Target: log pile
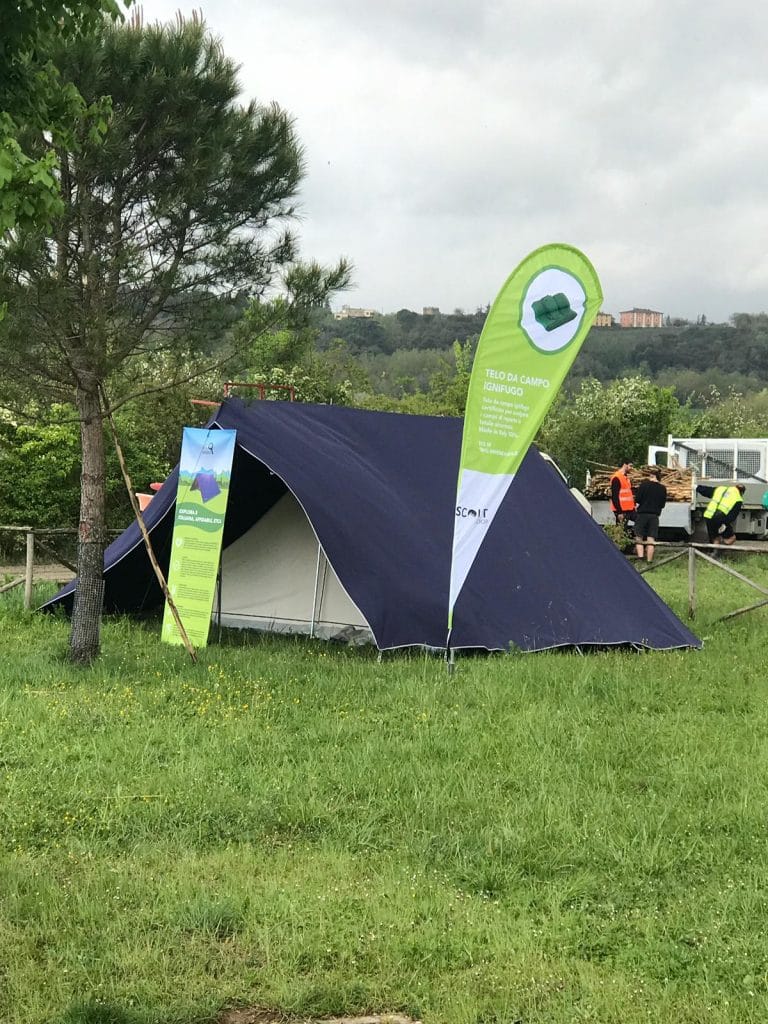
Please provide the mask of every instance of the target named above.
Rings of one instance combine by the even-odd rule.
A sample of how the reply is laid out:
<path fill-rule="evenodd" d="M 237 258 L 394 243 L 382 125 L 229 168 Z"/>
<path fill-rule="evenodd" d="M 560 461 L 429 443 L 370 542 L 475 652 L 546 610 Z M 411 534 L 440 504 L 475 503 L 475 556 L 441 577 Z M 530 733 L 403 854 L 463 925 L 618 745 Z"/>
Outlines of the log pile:
<path fill-rule="evenodd" d="M 647 466 L 634 468 L 629 474 L 632 486 L 635 491 L 643 479 L 652 479 L 651 470 L 657 467 L 661 472 L 661 482 L 667 489 L 667 502 L 689 502 L 691 498 L 692 478 L 692 471 L 687 469 Z M 609 471 L 592 473 L 590 484 L 585 490 L 586 498 L 594 500 L 610 500 L 610 479 L 613 474 Z"/>

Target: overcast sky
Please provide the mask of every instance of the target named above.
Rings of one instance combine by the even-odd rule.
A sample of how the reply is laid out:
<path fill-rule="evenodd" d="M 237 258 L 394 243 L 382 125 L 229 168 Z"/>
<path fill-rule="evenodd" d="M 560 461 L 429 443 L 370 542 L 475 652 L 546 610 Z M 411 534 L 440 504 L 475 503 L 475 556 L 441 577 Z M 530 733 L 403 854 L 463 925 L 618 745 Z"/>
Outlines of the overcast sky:
<path fill-rule="evenodd" d="M 143 0 L 145 22 L 199 9 L 240 67 L 244 98 L 277 102 L 293 116 L 308 159 L 300 228 L 303 254 L 328 262 L 344 254 L 355 264 L 355 288 L 335 301 L 389 312 L 437 305 L 442 311 L 472 310 L 493 300 L 508 274 L 529 251 L 549 241 L 565 241 L 583 250 L 597 268 L 609 313 L 642 306 L 675 316 L 725 321 L 732 313 L 768 310 L 768 75 L 764 51 L 768 32 L 768 8 L 751 0 L 534 0 L 217 0 Z"/>

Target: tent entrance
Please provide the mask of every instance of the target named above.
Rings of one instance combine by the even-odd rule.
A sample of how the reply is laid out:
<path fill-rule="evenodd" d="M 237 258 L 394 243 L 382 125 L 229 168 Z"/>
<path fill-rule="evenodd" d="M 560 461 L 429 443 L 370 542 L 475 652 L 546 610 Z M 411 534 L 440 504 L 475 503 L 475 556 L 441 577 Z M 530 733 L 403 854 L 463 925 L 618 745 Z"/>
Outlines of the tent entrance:
<path fill-rule="evenodd" d="M 289 490 L 248 530 L 224 550 L 222 555 L 221 622 L 224 626 L 282 633 L 293 633 L 356 642 L 373 642 L 373 635 L 367 622 L 344 590 L 328 560 L 302 508 Z M 213 614 L 214 621 L 218 621 L 218 599 Z"/>

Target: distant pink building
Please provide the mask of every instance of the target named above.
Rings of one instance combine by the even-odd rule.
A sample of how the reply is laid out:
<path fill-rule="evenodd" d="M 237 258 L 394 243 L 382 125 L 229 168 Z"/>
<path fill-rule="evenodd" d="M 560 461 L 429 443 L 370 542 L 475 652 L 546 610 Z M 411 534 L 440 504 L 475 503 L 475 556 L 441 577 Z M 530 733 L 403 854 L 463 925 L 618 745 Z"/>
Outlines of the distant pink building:
<path fill-rule="evenodd" d="M 623 328 L 638 328 L 663 327 L 663 316 L 661 312 L 655 311 L 648 309 L 634 308 L 631 310 L 620 312 L 620 326 Z"/>

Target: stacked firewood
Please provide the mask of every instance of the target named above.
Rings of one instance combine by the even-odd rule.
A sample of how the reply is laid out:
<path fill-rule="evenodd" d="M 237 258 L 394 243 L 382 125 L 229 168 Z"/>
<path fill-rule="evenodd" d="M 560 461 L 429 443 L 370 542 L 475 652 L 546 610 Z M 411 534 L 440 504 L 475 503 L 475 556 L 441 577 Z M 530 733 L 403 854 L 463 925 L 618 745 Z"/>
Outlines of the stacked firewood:
<path fill-rule="evenodd" d="M 643 479 L 652 479 L 650 471 L 657 467 L 661 472 L 661 482 L 667 489 L 667 502 L 689 502 L 691 498 L 692 478 L 692 471 L 687 469 L 645 466 L 633 469 L 629 474 L 631 483 L 635 491 Z M 606 500 L 610 498 L 611 492 L 610 481 L 613 474 L 610 470 L 592 473 L 589 486 L 584 490 L 587 498 L 597 500 Z"/>

